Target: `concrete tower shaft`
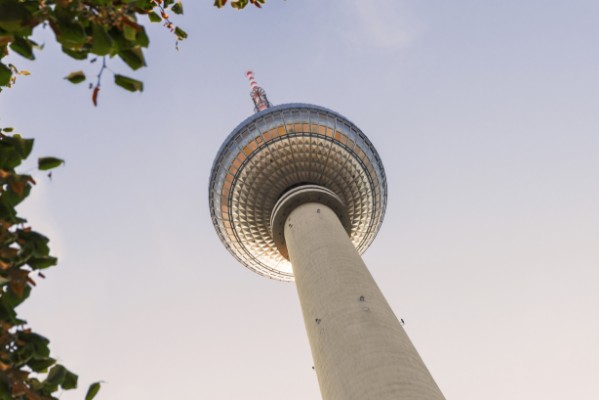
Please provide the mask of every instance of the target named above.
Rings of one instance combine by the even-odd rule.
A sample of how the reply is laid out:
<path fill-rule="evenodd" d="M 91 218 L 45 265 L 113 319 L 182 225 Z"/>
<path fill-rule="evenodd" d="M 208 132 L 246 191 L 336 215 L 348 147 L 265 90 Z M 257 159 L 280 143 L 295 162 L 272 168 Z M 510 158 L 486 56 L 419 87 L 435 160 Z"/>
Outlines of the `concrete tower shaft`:
<path fill-rule="evenodd" d="M 314 362 L 323 399 L 330 400 L 395 400 L 399 399 L 430 400 L 444 400 L 442 394 L 372 277 L 350 240 L 336 213 L 324 204 L 309 202 L 296 207 L 286 219 L 284 231 Z"/>
<path fill-rule="evenodd" d="M 274 237 L 284 236 L 284 240 L 276 240 L 281 252 L 288 255 L 293 267 L 294 276 L 323 399 L 330 400 L 393 400 L 397 399 L 440 400 L 445 399 L 372 277 L 348 236 L 348 229 L 344 207 L 338 196 L 330 190 L 314 185 L 304 185 L 288 191 L 277 202 L 271 219 Z"/>

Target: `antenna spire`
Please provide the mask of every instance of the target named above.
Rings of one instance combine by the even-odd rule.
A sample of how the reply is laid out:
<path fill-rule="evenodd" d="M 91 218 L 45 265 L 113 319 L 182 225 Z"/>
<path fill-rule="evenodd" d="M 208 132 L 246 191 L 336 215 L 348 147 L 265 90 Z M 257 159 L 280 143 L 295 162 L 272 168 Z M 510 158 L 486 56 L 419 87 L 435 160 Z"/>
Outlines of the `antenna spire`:
<path fill-rule="evenodd" d="M 250 96 L 252 99 L 255 107 L 254 108 L 255 112 L 259 112 L 264 110 L 272 106 L 268 99 L 264 90 L 256 82 L 252 71 L 247 71 L 246 76 L 249 81 L 251 89 Z"/>

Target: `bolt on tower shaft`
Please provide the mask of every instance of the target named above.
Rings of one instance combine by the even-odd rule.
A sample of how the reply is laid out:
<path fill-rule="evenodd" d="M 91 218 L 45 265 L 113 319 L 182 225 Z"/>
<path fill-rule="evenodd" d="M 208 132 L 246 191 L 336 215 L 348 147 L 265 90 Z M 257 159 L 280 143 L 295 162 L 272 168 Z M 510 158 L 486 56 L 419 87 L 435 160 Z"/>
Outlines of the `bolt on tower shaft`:
<path fill-rule="evenodd" d="M 209 197 L 212 220 L 221 241 L 242 264 L 260 274 L 278 280 L 295 280 L 323 399 L 328 400 L 443 400 L 443 396 L 367 269 L 360 256 L 376 236 L 384 216 L 387 189 L 384 170 L 377 152 L 363 133 L 343 116 L 321 107 L 304 104 L 291 104 L 271 107 L 267 107 L 259 111 L 236 128 L 221 147 L 212 168 Z"/>

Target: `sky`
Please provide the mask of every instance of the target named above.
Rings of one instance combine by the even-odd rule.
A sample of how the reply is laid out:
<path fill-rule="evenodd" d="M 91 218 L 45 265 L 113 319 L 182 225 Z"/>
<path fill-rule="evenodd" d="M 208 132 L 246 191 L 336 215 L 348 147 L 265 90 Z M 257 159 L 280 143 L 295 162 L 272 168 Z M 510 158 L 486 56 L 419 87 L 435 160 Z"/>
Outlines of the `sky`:
<path fill-rule="evenodd" d="M 184 1 L 185 15 L 174 20 L 190 34 L 176 52 L 174 38 L 157 23 L 148 28 L 152 44 L 146 55 L 148 67 L 133 73 L 119 60 L 110 60 L 96 108 L 86 85 L 72 85 L 62 78 L 80 68 L 93 77 L 99 65 L 67 59 L 44 29 L 35 34 L 45 45 L 34 63 L 16 57 L 11 60 L 32 73 L 0 96 L 0 123 L 36 140 L 33 157 L 23 170 L 31 172 L 39 183 L 20 210 L 35 229 L 49 236 L 60 266 L 48 271 L 20 312 L 36 331 L 51 339 L 53 355 L 79 375 L 81 391 L 62 393 L 61 400 L 82 399 L 87 385 L 98 380 L 106 382 L 97 398 L 113 400 L 183 398 L 212 399 L 319 399 L 320 395 L 294 284 L 266 280 L 241 266 L 222 246 L 210 222 L 207 187 L 211 164 L 224 138 L 254 110 L 244 72 L 251 68 L 273 104 L 307 102 L 333 109 L 358 124 L 379 151 L 388 177 L 389 195 L 385 223 L 363 258 L 447 399 L 476 400 L 564 399 L 593 400 L 599 398 L 599 121 L 599 4 L 595 1 L 472 1 L 344 0 L 270 0 L 262 10 L 215 9 L 210 1 Z M 67 161 L 50 179 L 32 169 L 35 158 L 51 154 Z M 145 92 L 132 94 L 112 85 L 111 71 L 144 80 Z"/>

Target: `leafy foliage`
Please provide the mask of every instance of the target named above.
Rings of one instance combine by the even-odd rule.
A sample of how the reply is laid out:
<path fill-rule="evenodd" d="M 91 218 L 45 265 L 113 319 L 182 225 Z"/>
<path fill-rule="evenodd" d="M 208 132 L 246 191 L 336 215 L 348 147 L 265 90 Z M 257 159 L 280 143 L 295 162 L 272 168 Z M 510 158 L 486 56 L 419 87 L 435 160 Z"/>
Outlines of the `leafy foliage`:
<path fill-rule="evenodd" d="M 240 10 L 244 8 L 250 3 L 259 8 L 263 7 L 261 5 L 265 3 L 265 0 L 234 0 L 229 3 L 232 7 Z M 219 8 L 220 8 L 226 5 L 227 1 L 228 0 L 215 0 L 214 5 Z"/>
<path fill-rule="evenodd" d="M 69 80 L 72 83 L 76 84 L 85 81 L 86 77 L 83 71 L 75 71 L 66 76 L 65 79 Z"/>
<path fill-rule="evenodd" d="M 58 158 L 52 157 L 43 157 L 38 159 L 38 169 L 43 171 L 55 168 L 63 164 L 64 164 L 64 160 Z"/>
<path fill-rule="evenodd" d="M 38 278 L 45 278 L 42 271 L 57 264 L 57 259 L 50 255 L 49 239 L 31 228 L 25 219 L 18 215 L 16 208 L 29 194 L 35 182 L 31 175 L 18 173 L 16 169 L 31 153 L 34 141 L 13 133 L 13 128 L 0 128 L 0 400 L 57 400 L 56 392 L 77 388 L 78 377 L 50 356 L 49 340 L 33 331 L 17 313 L 17 307 L 28 298 Z M 35 60 L 35 51 L 42 48 L 31 38 L 36 27 L 49 27 L 66 55 L 77 60 L 89 60 L 90 64 L 101 58 L 97 82 L 89 84 L 93 104 L 97 105 L 102 75 L 106 68 L 106 58 L 120 57 L 133 71 L 146 65 L 143 50 L 149 46 L 149 39 L 139 19 L 147 17 L 150 22 L 163 24 L 180 41 L 188 37 L 184 30 L 173 24 L 168 13 L 183 14 L 183 3 L 173 0 L 0 0 L 0 89 L 13 87 L 17 77 L 31 74 L 4 61 L 11 51 L 28 60 Z M 143 82 L 115 73 L 114 78 L 115 84 L 129 91 L 143 91 Z M 63 160 L 53 157 L 38 158 L 38 170 L 47 171 L 64 164 Z M 266 0 L 239 0 L 229 2 L 234 9 L 242 9 L 250 3 L 260 8 Z M 74 71 L 64 78 L 75 85 L 88 79 L 83 71 Z M 93 400 L 100 390 L 100 381 L 89 386 L 84 400 Z M 228 0 L 216 0 L 214 5 L 220 9 Z"/>
<path fill-rule="evenodd" d="M 163 24 L 177 39 L 176 46 L 178 50 L 178 41 L 186 39 L 188 35 L 181 27 L 175 26 L 170 19 L 169 12 L 180 16 L 184 11 L 181 1 L 169 0 L 0 0 L 0 91 L 5 87 L 11 87 L 15 82 L 18 75 L 26 75 L 11 64 L 7 64 L 2 60 L 12 51 L 29 60 L 35 60 L 35 50 L 42 48 L 32 38 L 34 29 L 39 26 L 50 28 L 65 54 L 74 59 L 95 62 L 98 57 L 120 57 L 131 69 L 136 70 L 146 65 L 143 49 L 149 47 L 149 40 L 144 26 L 140 23 L 140 19 L 147 17 L 150 22 Z M 266 0 L 239 0 L 228 2 L 234 9 L 244 9 L 249 3 L 261 9 Z M 102 76 L 106 63 L 104 59 L 96 84 L 90 83 L 93 102 L 96 106 Z M 68 75 L 66 79 L 73 83 L 80 83 L 86 79 L 85 74 L 75 72 Z M 215 0 L 214 5 L 220 9 L 228 0 Z"/>
<path fill-rule="evenodd" d="M 28 328 L 25 320 L 18 317 L 16 308 L 27 299 L 38 278 L 44 278 L 43 270 L 56 265 L 57 259 L 50 255 L 49 239 L 28 226 L 26 220 L 18 215 L 16 208 L 29 194 L 35 182 L 31 175 L 18 173 L 16 169 L 31 152 L 33 147 L 33 139 L 25 139 L 17 134 L 11 135 L 12 128 L 0 129 L 0 399 L 39 400 L 57 399 L 52 394 L 61 389 L 76 389 L 78 377 L 50 356 L 49 340 Z M 53 157 L 46 157 L 38 159 L 38 169 L 46 171 L 61 165 L 63 161 Z"/>
<path fill-rule="evenodd" d="M 50 28 L 65 54 L 77 60 L 96 61 L 97 57 L 109 58 L 118 57 L 134 71 L 142 67 L 146 64 L 143 50 L 149 46 L 149 40 L 145 28 L 139 21 L 147 16 L 151 22 L 162 22 L 165 27 L 175 35 L 177 41 L 185 39 L 188 35 L 183 29 L 173 24 L 168 13 L 183 14 L 183 6 L 180 1 L 168 0 L 0 0 L 0 90 L 4 87 L 11 87 L 22 73 L 13 64 L 6 64 L 3 60 L 11 51 L 29 60 L 35 60 L 35 51 L 41 47 L 32 39 L 34 29 L 39 26 Z M 93 103 L 97 104 L 102 74 L 107 66 L 104 59 L 96 83 L 90 83 Z M 82 70 L 67 74 L 66 79 L 73 83 L 81 83 L 87 79 Z M 126 86 L 120 85 L 130 90 L 131 85 Z"/>
<path fill-rule="evenodd" d="M 114 79 L 115 77 L 115 84 L 122 87 L 127 90 L 134 92 L 135 91 L 143 91 L 143 82 L 124 76 L 116 74 L 115 73 Z"/>
<path fill-rule="evenodd" d="M 101 386 L 100 382 L 95 382 L 89 386 L 87 393 L 85 397 L 85 400 L 92 400 L 100 390 Z"/>

